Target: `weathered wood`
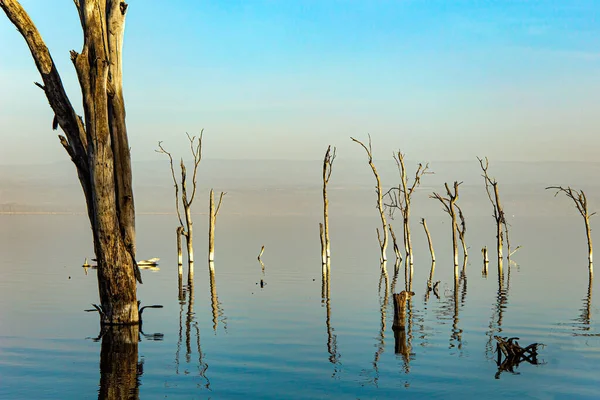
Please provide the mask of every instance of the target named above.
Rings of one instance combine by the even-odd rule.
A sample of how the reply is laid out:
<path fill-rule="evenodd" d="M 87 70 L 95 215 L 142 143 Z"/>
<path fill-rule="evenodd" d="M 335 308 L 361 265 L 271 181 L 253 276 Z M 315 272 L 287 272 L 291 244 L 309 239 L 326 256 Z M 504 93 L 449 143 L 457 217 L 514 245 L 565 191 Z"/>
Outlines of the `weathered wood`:
<path fill-rule="evenodd" d="M 324 227 L 323 223 L 319 223 L 320 236 L 321 248 L 321 257 L 322 265 L 327 265 L 326 242 L 324 228 Z"/>
<path fill-rule="evenodd" d="M 590 222 L 589 223 L 590 218 L 596 214 L 596 212 L 589 214 L 587 198 L 583 190 L 575 190 L 569 187 L 565 188 L 558 186 L 551 186 L 546 188 L 546 190 L 552 189 L 556 190 L 555 197 L 561 192 L 562 192 L 573 201 L 578 211 L 583 218 L 584 219 L 588 246 L 588 253 L 589 271 L 590 275 L 593 275 L 593 247 L 592 242 Z"/>
<path fill-rule="evenodd" d="M 397 327 L 402 328 L 406 326 L 405 319 L 406 321 L 406 304 L 409 298 L 415 294 L 414 292 L 402 291 L 403 292 L 393 294 L 394 304 L 394 318 L 393 327 Z"/>
<path fill-rule="evenodd" d="M 188 257 L 188 271 L 193 277 L 194 271 L 193 227 L 191 208 L 197 189 L 197 173 L 202 157 L 202 148 L 203 130 L 201 130 L 199 137 L 191 136 L 186 132 L 188 139 L 193 159 L 193 169 L 191 194 L 188 197 L 187 176 L 187 170 L 183 158 L 180 161 L 180 168 L 181 176 L 180 180 L 181 186 L 181 197 L 179 190 L 179 184 L 176 176 L 173 157 L 163 146 L 161 141 L 158 142 L 158 148 L 155 152 L 167 155 L 169 159 L 171 175 L 174 184 L 176 211 L 181 230 L 177 230 L 186 238 L 186 245 Z M 179 205 L 181 202 L 185 219 L 185 228 Z"/>
<path fill-rule="evenodd" d="M 395 345 L 395 353 L 401 355 L 403 358 L 406 369 L 410 361 L 411 351 L 411 346 L 407 338 L 407 322 L 406 313 L 407 303 L 410 297 L 414 295 L 414 292 L 402 291 L 403 292 L 393 294 L 394 308 L 394 320 L 392 328 L 394 333 Z"/>
<path fill-rule="evenodd" d="M 368 158 L 368 162 L 371 168 L 376 180 L 377 207 L 379 212 L 382 226 L 382 233 L 377 228 L 377 237 L 380 245 L 381 253 L 380 261 L 384 263 L 387 259 L 386 251 L 388 244 L 388 227 L 386 217 L 385 217 L 382 188 L 379 174 L 373 162 L 372 153 L 371 138 L 369 134 L 368 147 L 360 141 L 352 137 L 351 140 L 361 145 L 367 154 Z"/>
<path fill-rule="evenodd" d="M 135 262 L 135 222 L 131 172 L 130 151 L 128 146 L 122 85 L 122 48 L 125 18 L 127 6 L 123 1 L 98 0 L 94 2 L 82 1 L 78 8 L 85 42 L 81 53 L 71 51 L 71 58 L 74 63 L 82 93 L 85 123 L 75 112 L 64 89 L 61 79 L 48 49 L 34 24 L 17 0 L 1 0 L 0 6 L 28 44 L 33 58 L 44 83 L 37 85 L 43 89 L 55 116 L 54 127 L 58 124 L 67 137 L 59 136 L 59 140 L 75 165 L 85 197 L 94 240 L 94 247 L 98 264 L 97 270 L 102 324 L 138 324 L 138 314 L 136 292 L 136 279 L 141 282 L 141 276 Z"/>
<path fill-rule="evenodd" d="M 210 192 L 210 196 L 209 217 L 209 252 L 208 258 L 209 262 L 213 262 L 215 252 L 214 248 L 215 244 L 215 229 L 217 217 L 221 206 L 223 198 L 226 193 L 221 192 L 220 197 L 218 203 L 215 208 L 214 194 L 214 190 L 212 188 Z"/>
<path fill-rule="evenodd" d="M 498 271 L 499 276 L 503 274 L 503 244 L 504 236 L 505 234 L 508 249 L 507 256 L 509 263 L 511 254 L 510 247 L 509 231 L 504 212 L 500 199 L 498 183 L 495 178 L 490 177 L 488 172 L 489 164 L 487 156 L 483 159 L 477 157 L 483 172 L 483 175 L 486 187 L 486 192 L 493 207 L 493 216 L 496 223 L 496 245 L 497 249 Z"/>
<path fill-rule="evenodd" d="M 435 254 L 430 233 L 427 226 L 425 218 L 421 218 L 421 223 L 423 226 L 428 240 L 428 244 L 430 252 L 432 263 L 435 263 Z"/>
<path fill-rule="evenodd" d="M 384 196 L 390 197 L 390 204 L 386 204 L 392 214 L 394 209 L 399 209 L 401 213 L 403 221 L 403 230 L 404 244 L 407 263 L 410 268 L 412 276 L 414 260 L 412 248 L 412 242 L 410 224 L 411 198 L 416 188 L 420 186 L 423 175 L 433 173 L 429 171 L 429 164 L 424 165 L 419 163 L 411 186 L 408 182 L 407 173 L 404 161 L 404 154 L 400 151 L 394 153 L 394 157 L 400 176 L 400 184 L 396 187 L 391 188 Z"/>
<path fill-rule="evenodd" d="M 457 209 L 456 205 L 459 195 L 458 191 L 459 185 L 463 183 L 455 181 L 453 187 L 453 192 L 447 183 L 445 183 L 446 192 L 448 197 L 443 197 L 437 193 L 434 192 L 430 197 L 438 200 L 442 203 L 444 210 L 450 215 L 452 223 L 451 225 L 452 231 L 453 256 L 454 262 L 454 272 L 455 278 L 458 277 L 458 257 L 457 234 L 459 234 L 457 222 Z"/>
<path fill-rule="evenodd" d="M 331 256 L 330 247 L 328 209 L 329 203 L 327 191 L 327 186 L 331 176 L 333 165 L 336 155 L 336 148 L 334 147 L 332 152 L 331 144 L 329 145 L 325 154 L 323 162 L 322 173 L 323 187 L 322 191 L 323 199 L 323 231 L 322 250 L 322 254 L 324 254 L 325 264 Z"/>
<path fill-rule="evenodd" d="M 520 338 L 516 337 L 509 338 L 505 337 L 496 336 L 494 336 L 497 342 L 496 350 L 498 354 L 497 362 L 498 370 L 494 377 L 498 380 L 502 372 L 506 371 L 514 373 L 514 368 L 518 367 L 520 363 L 527 362 L 533 365 L 538 365 L 544 363 L 538 361 L 538 347 L 545 345 L 539 343 L 534 343 L 522 348 L 517 341 Z"/>
<path fill-rule="evenodd" d="M 398 266 L 401 261 L 402 261 L 402 257 L 398 246 L 396 237 L 395 233 L 391 224 L 389 224 L 388 226 L 392 238 L 393 248 L 396 258 L 396 262 L 395 262 Z"/>

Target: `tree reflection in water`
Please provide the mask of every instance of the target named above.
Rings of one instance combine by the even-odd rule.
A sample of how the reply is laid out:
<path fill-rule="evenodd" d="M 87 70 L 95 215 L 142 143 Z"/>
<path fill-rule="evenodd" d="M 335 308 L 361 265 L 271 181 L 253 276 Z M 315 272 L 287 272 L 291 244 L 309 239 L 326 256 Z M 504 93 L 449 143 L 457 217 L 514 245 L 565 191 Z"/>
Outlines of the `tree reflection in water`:
<path fill-rule="evenodd" d="M 575 336 L 600 336 L 600 334 L 592 332 L 592 319 L 591 321 L 592 313 L 592 302 L 593 280 L 593 274 L 590 273 L 588 279 L 588 284 L 586 296 L 582 300 L 583 304 L 580 310 L 580 315 L 573 321 L 574 323 L 573 327 Z"/>
<path fill-rule="evenodd" d="M 102 340 L 100 358 L 100 381 L 98 398 L 102 400 L 123 399 L 139 399 L 139 394 L 140 378 L 143 372 L 143 362 L 138 362 L 138 345 L 140 330 L 138 325 L 128 325 L 126 326 L 104 326 L 101 333 L 98 338 Z"/>
<path fill-rule="evenodd" d="M 337 375 L 340 370 L 340 362 L 339 360 L 341 356 L 338 352 L 337 345 L 337 336 L 334 332 L 336 330 L 332 327 L 331 320 L 331 303 L 330 280 L 330 260 L 325 264 L 323 264 L 322 273 L 322 304 L 326 310 L 327 347 L 327 349 L 329 356 L 329 361 L 334 367 L 332 377 L 337 377 Z"/>
<path fill-rule="evenodd" d="M 186 350 L 185 357 L 185 362 L 186 366 L 182 372 L 186 375 L 190 375 L 189 367 L 192 363 L 192 356 L 193 352 L 192 347 L 192 328 L 194 328 L 196 349 L 198 360 L 198 373 L 203 381 L 202 386 L 210 390 L 210 381 L 206 375 L 208 368 L 208 364 L 204 362 L 204 354 L 201 349 L 200 332 L 198 323 L 195 319 L 194 306 L 194 288 L 193 275 L 188 276 L 187 288 L 180 288 L 179 292 L 183 294 L 183 298 L 180 302 L 179 335 L 175 357 L 176 374 L 180 375 L 181 353 L 182 344 L 185 334 L 185 346 Z M 184 307 L 187 301 L 187 306 L 185 322 L 183 322 Z"/>

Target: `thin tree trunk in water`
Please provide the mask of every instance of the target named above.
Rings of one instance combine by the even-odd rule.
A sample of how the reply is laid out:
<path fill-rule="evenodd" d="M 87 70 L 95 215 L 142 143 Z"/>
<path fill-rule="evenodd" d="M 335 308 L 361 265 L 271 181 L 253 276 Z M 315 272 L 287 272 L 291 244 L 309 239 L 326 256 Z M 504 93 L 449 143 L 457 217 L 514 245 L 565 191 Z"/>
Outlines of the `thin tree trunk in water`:
<path fill-rule="evenodd" d="M 328 207 L 329 203 L 328 199 L 327 188 L 332 171 L 333 163 L 335 159 L 336 155 L 336 148 L 334 147 L 332 153 L 330 145 L 328 148 L 324 157 L 322 174 L 323 184 L 323 211 L 324 219 L 323 223 L 324 233 L 324 251 L 326 260 L 324 262 L 326 263 L 331 256 L 330 251 L 329 223 L 328 216 Z"/>
<path fill-rule="evenodd" d="M 588 252 L 589 270 L 590 276 L 593 276 L 593 248 L 592 243 L 591 230 L 589 222 L 589 217 L 585 219 L 586 230 L 588 247 Z"/>
<path fill-rule="evenodd" d="M 215 220 L 216 218 L 214 210 L 215 210 L 214 195 L 214 190 L 211 189 L 210 193 L 209 208 L 209 252 L 208 257 L 209 263 L 214 261 L 214 238 Z"/>
<path fill-rule="evenodd" d="M 451 219 L 453 252 L 454 264 L 454 271 L 455 279 L 458 279 L 458 258 L 457 233 L 464 237 L 464 218 L 460 217 L 463 224 L 463 228 L 459 234 L 456 217 L 456 208 L 462 216 L 460 209 L 456 204 L 459 196 L 458 188 L 461 183 L 455 181 L 453 186 L 454 192 L 451 191 L 447 183 L 445 183 L 445 187 L 448 197 L 443 197 L 435 192 L 429 197 L 437 199 L 441 202 L 446 212 L 450 215 Z"/>
<path fill-rule="evenodd" d="M 382 232 L 377 231 L 378 240 L 380 245 L 381 253 L 380 261 L 384 267 L 387 260 L 386 252 L 388 244 L 388 228 L 384 210 L 383 195 L 380 178 L 377 170 L 373 162 L 370 135 L 369 138 L 369 147 L 366 146 L 361 142 L 351 137 L 352 140 L 362 146 L 366 152 L 368 157 L 368 162 L 376 179 L 376 183 L 377 205 L 382 225 Z"/>
<path fill-rule="evenodd" d="M 71 59 L 75 67 L 82 93 L 85 122 L 76 114 L 66 94 L 59 74 L 48 50 L 36 27 L 17 0 L 1 0 L 0 7 L 24 38 L 28 45 L 44 84 L 37 84 L 44 92 L 55 115 L 55 126 L 60 126 L 67 137 L 59 136 L 60 141 L 75 165 L 85 197 L 94 240 L 94 245 L 98 266 L 97 270 L 102 324 L 137 324 L 139 320 L 136 292 L 136 280 L 142 281 L 135 261 L 135 224 L 130 157 L 125 120 L 125 112 L 122 89 L 122 46 L 127 3 L 119 1 L 76 2 L 84 36 L 84 45 L 81 53 L 71 51 Z"/>
<path fill-rule="evenodd" d="M 567 197 L 571 198 L 575 204 L 576 208 L 584 219 L 586 230 L 588 248 L 589 274 L 593 276 L 593 253 L 591 231 L 589 223 L 589 219 L 597 213 L 595 212 L 590 214 L 588 208 L 587 198 L 583 190 L 575 190 L 569 187 L 565 188 L 558 186 L 546 187 L 546 189 L 557 189 L 555 196 L 560 192 L 564 192 Z"/>
<path fill-rule="evenodd" d="M 434 248 L 433 248 L 431 236 L 428 229 L 425 218 L 422 218 L 421 220 L 421 224 L 423 225 L 428 241 L 429 248 L 431 256 L 432 262 L 433 263 L 435 263 L 435 255 Z"/>
<path fill-rule="evenodd" d="M 395 264 L 398 265 L 402 261 L 402 257 L 400 253 L 399 248 L 397 244 L 397 240 L 395 234 L 395 233 L 391 224 L 388 225 L 391 237 L 392 237 L 393 249 L 396 256 L 396 260 Z"/>
<path fill-rule="evenodd" d="M 321 250 L 321 256 L 323 268 L 325 268 L 325 267 L 327 263 L 326 240 L 324 231 L 324 227 L 323 223 L 319 223 L 320 232 Z"/>
<path fill-rule="evenodd" d="M 183 227 L 179 226 L 178 226 L 176 230 L 177 240 L 178 265 L 178 271 L 179 275 L 182 275 L 183 271 L 182 270 L 183 261 L 182 250 L 182 243 L 181 238 L 183 235 Z"/>
<path fill-rule="evenodd" d="M 214 251 L 215 241 L 215 230 L 217 217 L 222 203 L 223 198 L 225 194 L 223 191 L 220 195 L 219 202 L 215 208 L 214 195 L 214 191 L 212 188 L 210 192 L 209 221 L 209 265 L 214 261 L 214 257 L 215 249 Z"/>

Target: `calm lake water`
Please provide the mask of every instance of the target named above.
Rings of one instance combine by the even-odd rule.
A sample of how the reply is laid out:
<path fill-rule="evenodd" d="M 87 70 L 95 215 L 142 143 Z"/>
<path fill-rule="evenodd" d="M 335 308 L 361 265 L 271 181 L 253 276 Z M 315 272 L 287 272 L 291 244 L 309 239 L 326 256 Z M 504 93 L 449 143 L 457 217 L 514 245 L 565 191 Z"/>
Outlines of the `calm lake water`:
<path fill-rule="evenodd" d="M 217 223 L 215 275 L 211 278 L 206 260 L 206 215 L 196 215 L 196 262 L 193 288 L 188 284 L 186 267 L 180 291 L 176 264 L 174 215 L 138 215 L 138 254 L 140 258 L 161 257 L 160 271 L 145 271 L 137 294 L 143 305 L 161 304 L 164 308 L 146 310 L 136 355 L 116 361 L 101 353 L 104 342 L 94 340 L 100 333 L 97 314 L 83 312 L 98 300 L 95 270 L 84 271 L 81 265 L 85 257 L 93 257 L 91 236 L 85 215 L 0 215 L 0 399 L 62 399 L 117 398 L 118 388 L 133 389 L 132 395 L 143 399 L 238 398 L 282 399 L 337 398 L 600 398 L 600 316 L 598 302 L 593 296 L 600 288 L 588 279 L 585 234 L 581 217 L 573 213 L 557 217 L 518 215 L 511 219 L 512 244 L 522 246 L 500 284 L 494 260 L 494 223 L 489 210 L 467 217 L 470 258 L 457 292 L 454 288 L 448 217 L 439 213 L 416 214 L 412 224 L 415 252 L 413 287 L 415 295 L 408 305 L 406 335 L 399 338 L 400 355 L 395 352 L 392 285 L 397 293 L 405 288 L 403 266 L 394 278 L 394 257 L 390 248 L 387 277 L 381 275 L 375 229 L 379 221 L 368 190 L 360 212 L 335 213 L 335 204 L 346 196 L 342 191 L 332 194 L 331 228 L 332 258 L 329 286 L 322 281 L 318 229 L 319 211 L 253 215 L 224 211 Z M 520 337 L 520 344 L 541 343 L 538 366 L 522 362 L 513 372 L 498 372 L 493 335 Z M 419 216 L 427 216 L 437 256 L 435 280 L 440 280 L 439 298 L 425 289 L 431 262 Z M 483 278 L 480 249 L 486 244 L 490 251 L 489 275 Z M 111 378 L 111 371 L 133 371 L 134 380 Z M 264 244 L 264 271 L 255 257 Z M 401 222 L 392 220 L 400 233 Z M 560 207 L 573 207 L 565 200 Z"/>

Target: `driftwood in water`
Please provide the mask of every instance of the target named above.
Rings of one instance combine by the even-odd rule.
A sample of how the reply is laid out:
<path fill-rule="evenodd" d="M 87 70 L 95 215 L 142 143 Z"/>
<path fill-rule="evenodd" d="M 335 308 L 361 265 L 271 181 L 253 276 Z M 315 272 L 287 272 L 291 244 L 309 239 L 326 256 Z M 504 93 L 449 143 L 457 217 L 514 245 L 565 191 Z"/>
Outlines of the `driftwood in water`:
<path fill-rule="evenodd" d="M 93 234 L 94 248 L 99 267 L 97 272 L 102 324 L 134 324 L 139 322 L 136 289 L 136 280 L 141 283 L 141 275 L 135 261 L 136 244 L 135 231 L 135 215 L 130 150 L 125 119 L 125 105 L 122 80 L 122 52 L 125 22 L 128 5 L 123 1 L 96 0 L 92 3 L 75 2 L 83 33 L 83 48 L 80 53 L 71 50 L 71 60 L 75 68 L 81 91 L 84 117 L 78 116 L 67 94 L 60 75 L 48 48 L 30 17 L 17 0 L 1 0 L 0 7 L 25 40 L 44 83 L 35 83 L 42 89 L 54 113 L 53 129 L 61 128 L 65 136 L 59 134 L 59 141 L 75 165 L 80 183 L 85 197 L 89 220 Z"/>
<path fill-rule="evenodd" d="M 158 153 L 166 154 L 169 157 L 171 174 L 175 189 L 176 210 L 179 223 L 179 227 L 177 230 L 177 235 L 183 235 L 186 239 L 188 257 L 189 273 L 193 278 L 194 249 L 193 251 L 193 223 L 191 215 L 191 208 L 197 189 L 197 171 L 202 158 L 202 145 L 203 129 L 198 138 L 186 134 L 190 143 L 190 147 L 193 158 L 193 165 L 192 188 L 191 195 L 188 197 L 187 178 L 187 171 L 183 159 L 180 160 L 181 180 L 181 197 L 179 193 L 179 184 L 176 177 L 173 158 L 171 154 L 162 147 L 162 141 L 158 141 Z M 181 203 L 183 207 L 185 218 L 185 226 L 182 218 L 179 204 Z M 180 251 L 178 248 L 178 256 Z M 180 247 L 179 239 L 178 244 Z"/>
<path fill-rule="evenodd" d="M 457 224 L 457 210 L 456 203 L 459 196 L 459 190 L 458 192 L 459 185 L 463 183 L 455 181 L 453 187 L 453 192 L 447 183 L 445 183 L 446 192 L 448 197 L 444 197 L 434 192 L 430 197 L 438 200 L 442 203 L 444 210 L 450 215 L 452 223 L 451 222 L 452 234 L 453 253 L 454 267 L 454 273 L 456 278 L 458 275 L 458 258 L 457 235 L 460 232 Z"/>
<path fill-rule="evenodd" d="M 376 180 L 377 207 L 379 212 L 382 226 L 382 233 L 377 228 L 377 237 L 380 245 L 381 253 L 380 260 L 383 264 L 387 259 L 386 251 L 388 244 L 388 228 L 387 221 L 385 216 L 383 198 L 383 194 L 379 174 L 373 162 L 371 140 L 370 134 L 369 137 L 368 147 L 360 141 L 351 137 L 352 140 L 362 146 L 367 154 L 368 158 L 368 162 L 371 168 Z"/>
<path fill-rule="evenodd" d="M 412 272 L 414 260 L 412 248 L 412 244 L 410 226 L 410 214 L 411 198 L 416 188 L 420 185 L 422 176 L 428 173 L 429 163 L 424 166 L 420 163 L 417 168 L 412 185 L 409 185 L 404 160 L 404 155 L 400 150 L 394 154 L 394 159 L 397 165 L 401 181 L 398 187 L 391 188 L 386 194 L 390 199 L 390 204 L 386 204 L 392 214 L 395 209 L 399 209 L 401 213 L 403 221 L 403 228 L 404 242 L 407 262 Z"/>
<path fill-rule="evenodd" d="M 496 349 L 497 353 L 497 362 L 498 370 L 494 378 L 499 379 L 501 373 L 505 371 L 515 373 L 514 368 L 518 367 L 521 362 L 527 362 L 533 365 L 537 365 L 541 364 L 537 358 L 537 351 L 539 346 L 545 346 L 536 342 L 525 347 L 521 347 L 517 341 L 519 337 L 512 337 L 510 338 L 497 336 L 493 337 L 497 340 L 497 345 Z"/>
<path fill-rule="evenodd" d="M 588 210 L 588 205 L 586 196 L 583 190 L 575 190 L 569 187 L 565 188 L 558 186 L 550 186 L 545 189 L 552 189 L 556 190 L 555 196 L 562 192 L 574 202 L 577 209 L 584 219 L 586 231 L 588 248 L 589 273 L 593 276 L 593 252 L 591 230 L 589 221 L 592 216 L 596 214 L 596 211 L 590 214 Z"/>
<path fill-rule="evenodd" d="M 214 190 L 211 188 L 210 195 L 209 220 L 209 254 L 208 259 L 210 263 L 214 261 L 214 240 L 216 220 L 220 209 L 225 192 L 221 192 L 218 203 L 215 208 L 214 195 Z"/>
<path fill-rule="evenodd" d="M 321 238 L 322 263 L 326 264 L 330 258 L 330 243 L 329 230 L 328 207 L 329 203 L 327 191 L 327 186 L 331 176 L 333 164 L 336 156 L 336 148 L 334 147 L 332 152 L 331 146 L 329 145 L 325 154 L 323 162 L 322 176 L 323 184 L 323 222 Z"/>

